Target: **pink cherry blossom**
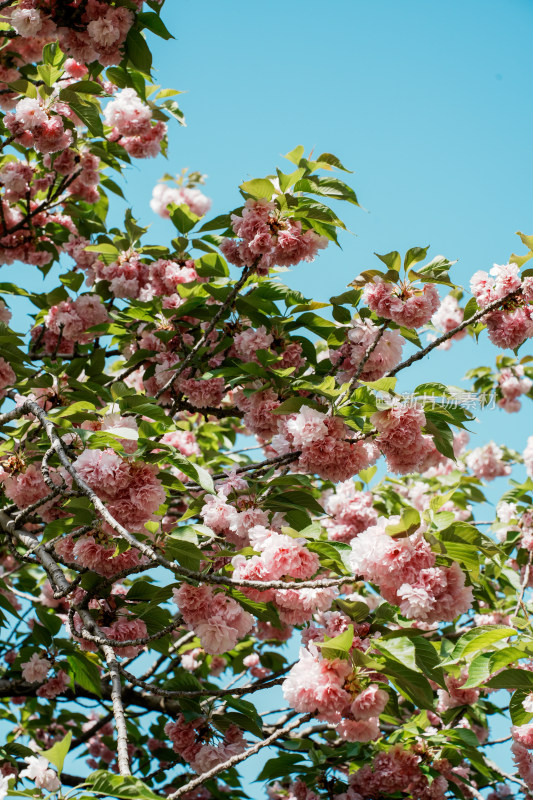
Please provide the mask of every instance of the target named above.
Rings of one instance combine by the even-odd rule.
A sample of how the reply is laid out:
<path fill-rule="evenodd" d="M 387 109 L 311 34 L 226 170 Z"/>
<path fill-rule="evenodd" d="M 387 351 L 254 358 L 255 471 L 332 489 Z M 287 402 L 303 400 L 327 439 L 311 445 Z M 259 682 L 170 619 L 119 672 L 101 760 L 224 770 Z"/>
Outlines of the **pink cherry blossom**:
<path fill-rule="evenodd" d="M 25 777 L 30 780 L 34 781 L 36 788 L 43 789 L 49 792 L 56 792 L 61 786 L 58 776 L 53 770 L 49 768 L 49 762 L 44 756 L 26 756 L 24 759 L 28 765 L 25 769 L 20 772 L 20 777 Z"/>
<path fill-rule="evenodd" d="M 329 495 L 325 504 L 325 510 L 330 516 L 323 521 L 328 533 L 328 538 L 334 541 L 350 542 L 356 536 L 367 528 L 376 524 L 378 515 L 373 506 L 373 495 L 369 492 L 356 491 L 354 481 L 348 480 L 337 485 L 334 493 Z"/>
<path fill-rule="evenodd" d="M 202 646 L 207 653 L 215 655 L 224 653 L 233 648 L 239 640 L 249 632 L 253 625 L 253 618 L 232 598 L 220 593 L 215 594 L 212 588 L 204 586 L 194 587 L 184 583 L 179 589 L 173 589 L 173 595 L 174 601 L 179 607 L 187 626 L 197 634 L 201 640 Z"/>
<path fill-rule="evenodd" d="M 320 719 L 331 722 L 339 722 L 343 712 L 350 705 L 351 695 L 343 689 L 344 682 L 351 670 L 348 662 L 339 660 L 331 661 L 315 656 L 303 647 L 300 651 L 299 660 L 291 669 L 288 676 L 282 684 L 282 691 L 285 699 L 293 709 L 301 713 L 313 713 Z"/>
<path fill-rule="evenodd" d="M 477 478 L 490 481 L 500 476 L 504 476 L 510 474 L 511 468 L 503 459 L 503 450 L 493 442 L 489 443 L 481 447 L 476 448 L 467 455 L 465 460 L 468 467 Z"/>
<path fill-rule="evenodd" d="M 347 340 L 338 350 L 330 350 L 329 357 L 333 364 L 337 366 L 339 370 L 337 374 L 339 382 L 348 382 L 353 378 L 360 364 L 368 350 L 379 334 L 379 328 L 370 319 L 355 318 L 352 323 L 347 335 Z M 381 336 L 377 345 L 368 358 L 359 376 L 361 381 L 374 381 L 384 376 L 400 363 L 404 338 L 396 331 L 386 330 Z"/>
<path fill-rule="evenodd" d="M 31 683 L 44 681 L 51 666 L 51 664 L 47 659 L 39 657 L 38 653 L 33 653 L 29 661 L 22 664 L 22 675 L 25 680 Z"/>
<path fill-rule="evenodd" d="M 436 284 L 425 284 L 422 289 L 417 289 L 411 283 L 403 287 L 398 287 L 394 284 L 385 282 L 376 278 L 373 282 L 366 285 L 363 293 L 363 297 L 369 308 L 382 317 L 392 320 L 398 324 L 411 328 L 417 328 L 427 323 L 438 308 L 440 302 Z"/>

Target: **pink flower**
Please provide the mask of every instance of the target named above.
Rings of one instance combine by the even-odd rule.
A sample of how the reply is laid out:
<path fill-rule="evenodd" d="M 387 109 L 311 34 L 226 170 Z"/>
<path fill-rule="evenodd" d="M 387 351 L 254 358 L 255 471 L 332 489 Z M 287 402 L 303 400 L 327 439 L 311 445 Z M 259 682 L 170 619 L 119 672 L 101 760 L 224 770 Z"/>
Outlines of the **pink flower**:
<path fill-rule="evenodd" d="M 514 412 L 520 410 L 521 404 L 517 399 L 523 394 L 527 394 L 533 385 L 533 382 L 528 378 L 524 376 L 524 368 L 520 363 L 510 368 L 505 368 L 501 370 L 498 376 L 498 382 L 500 390 L 502 394 L 502 399 L 498 401 L 498 405 L 508 412 Z"/>
<path fill-rule="evenodd" d="M 301 648 L 299 660 L 291 669 L 288 676 L 282 684 L 282 689 L 284 697 L 291 707 L 302 714 L 310 712 L 316 714 L 317 718 L 332 722 L 338 722 L 345 708 L 349 706 L 351 699 L 351 695 L 343 689 L 344 680 L 351 670 L 348 662 L 339 660 L 331 661 L 315 657 L 307 649 Z"/>
<path fill-rule="evenodd" d="M 265 566 L 265 570 L 274 580 L 285 576 L 303 579 L 309 579 L 318 571 L 320 564 L 318 556 L 305 548 L 305 539 L 296 539 L 271 531 L 262 548 L 261 558 Z"/>
<path fill-rule="evenodd" d="M 180 187 L 168 185 L 167 183 L 158 183 L 153 190 L 150 205 L 153 211 L 157 214 L 165 218 L 169 218 L 170 214 L 167 207 L 171 204 L 181 205 L 184 204 L 188 206 L 193 213 L 200 217 L 204 216 L 209 210 L 211 206 L 211 200 L 207 197 L 197 188 Z"/>
<path fill-rule="evenodd" d="M 517 349 L 525 340 L 533 335 L 533 322 L 531 318 L 531 313 L 529 308 L 519 307 L 511 311 L 505 311 L 501 310 L 493 311 L 486 315 L 484 319 L 486 323 L 490 341 L 498 347 L 504 349 Z"/>
<path fill-rule="evenodd" d="M 274 599 L 280 618 L 285 624 L 300 625 L 310 620 L 316 612 L 329 610 L 336 596 L 335 590 L 328 588 L 304 588 L 302 589 L 282 589 L 276 590 Z"/>
<path fill-rule="evenodd" d="M 447 690 L 438 689 L 438 698 L 437 711 L 441 713 L 449 709 L 464 705 L 468 706 L 476 703 L 479 698 L 480 690 L 475 688 L 463 689 L 462 687 L 468 677 L 467 669 L 463 669 L 459 677 L 455 677 L 451 675 L 445 676 Z"/>
<path fill-rule="evenodd" d="M 134 89 L 130 88 L 125 88 L 118 93 L 107 105 L 104 112 L 104 117 L 106 124 L 116 129 L 121 135 L 126 136 L 137 135 L 145 133 L 151 125 L 152 116 L 152 112 L 149 106 L 142 102 Z"/>
<path fill-rule="evenodd" d="M 375 278 L 374 282 L 366 285 L 363 294 L 364 299 L 370 309 L 383 318 L 391 319 L 398 324 L 411 328 L 417 328 L 427 323 L 438 308 L 440 302 L 437 287 L 433 284 L 425 284 L 422 289 L 416 289 L 410 284 L 403 287 L 398 287 L 394 284 L 385 282 Z"/>
<path fill-rule="evenodd" d="M 209 654 L 216 655 L 224 653 L 236 646 L 239 639 L 245 636 L 251 629 L 253 625 L 253 618 L 232 598 L 221 593 L 215 594 L 212 588 L 204 586 L 194 587 L 183 583 L 180 589 L 173 589 L 173 600 L 179 607 L 187 626 L 197 634 L 201 640 L 203 649 Z"/>
<path fill-rule="evenodd" d="M 114 539 L 104 534 L 98 534 L 99 542 L 93 536 L 86 534 L 79 538 L 74 545 L 70 554 L 65 556 L 67 560 L 77 563 L 105 577 L 110 578 L 125 569 L 135 568 L 148 560 L 135 547 L 123 552 L 115 555 L 117 547 Z M 65 552 L 65 539 L 56 546 L 56 551 L 60 553 Z"/>
<path fill-rule="evenodd" d="M 27 97 L 20 100 L 17 104 L 15 111 L 15 120 L 26 129 L 32 131 L 37 128 L 48 122 L 48 116 L 43 108 L 40 100 Z"/>
<path fill-rule="evenodd" d="M 500 476 L 511 474 L 511 466 L 507 464 L 503 461 L 503 451 L 492 441 L 487 444 L 473 450 L 467 455 L 465 460 L 468 467 L 478 479 L 490 481 Z"/>
<path fill-rule="evenodd" d="M 233 348 L 238 358 L 248 362 L 254 361 L 257 362 L 257 358 L 256 354 L 258 350 L 267 350 L 275 339 L 272 335 L 267 333 L 264 326 L 261 326 L 256 330 L 249 328 L 235 336 L 233 342 Z"/>
<path fill-rule="evenodd" d="M 375 717 L 371 717 L 357 720 L 343 719 L 337 725 L 336 730 L 342 740 L 353 742 L 367 742 L 375 740 L 380 737 L 379 720 Z"/>
<path fill-rule="evenodd" d="M 204 524 L 211 528 L 216 533 L 227 533 L 236 520 L 237 512 L 235 508 L 227 503 L 227 497 L 220 492 L 216 495 L 206 495 L 204 505 L 200 512 Z"/>
<path fill-rule="evenodd" d="M 516 290 L 520 287 L 521 283 L 519 272 L 519 268 L 516 264 L 498 265 L 496 263 L 490 271 L 490 275 L 483 271 L 476 272 L 472 277 L 470 282 L 470 286 L 472 293 L 476 299 L 479 306 L 482 308 Z"/>
<path fill-rule="evenodd" d="M 47 659 L 39 657 L 38 653 L 33 653 L 29 661 L 22 664 L 22 675 L 24 679 L 30 683 L 40 682 L 44 681 L 51 666 L 51 664 Z"/>
<path fill-rule="evenodd" d="M 514 761 L 516 765 L 520 776 L 526 783 L 529 789 L 533 789 L 533 759 L 531 753 L 522 745 L 518 742 L 513 742 L 511 749 Z"/>
<path fill-rule="evenodd" d="M 462 322 L 464 317 L 464 310 L 460 307 L 456 298 L 452 294 L 448 294 L 442 301 L 439 307 L 430 320 L 436 328 L 446 333 L 452 330 Z M 457 333 L 450 339 L 440 345 L 438 349 L 449 349 L 453 341 L 459 340 L 463 338 L 467 335 L 467 330 L 463 329 Z"/>
<path fill-rule="evenodd" d="M 97 449 L 92 450 L 86 449 L 76 460 L 73 464 L 74 469 L 86 483 L 97 492 L 102 500 L 110 500 L 115 498 L 119 492 L 125 489 L 129 482 L 129 468 L 127 463 L 112 449 L 101 450 Z"/>
<path fill-rule="evenodd" d="M 201 452 L 195 436 L 191 430 L 178 430 L 165 433 L 161 438 L 161 442 L 175 448 L 183 455 L 187 457 L 201 454 Z"/>
<path fill-rule="evenodd" d="M 68 675 L 63 670 L 59 670 L 57 675 L 38 688 L 36 693 L 39 697 L 43 697 L 50 700 L 63 693 L 69 684 L 70 680 Z"/>
<path fill-rule="evenodd" d="M 20 777 L 25 777 L 35 782 L 35 788 L 44 789 L 50 792 L 55 792 L 60 788 L 61 784 L 56 773 L 48 767 L 49 762 L 45 757 L 41 756 L 37 757 L 33 756 L 23 758 L 29 766 L 20 772 Z"/>
<path fill-rule="evenodd" d="M 529 750 L 533 749 L 533 725 L 528 723 L 520 726 L 513 726 L 511 729 L 513 740 Z"/>
<path fill-rule="evenodd" d="M 289 419 L 286 424 L 286 428 L 292 439 L 292 443 L 295 448 L 303 448 L 326 437 L 328 433 L 328 429 L 325 423 L 326 415 L 308 406 L 303 406 L 302 410 L 294 417 Z"/>
<path fill-rule="evenodd" d="M 373 506 L 373 495 L 369 492 L 356 491 L 353 481 L 349 480 L 337 485 L 335 494 L 330 494 L 326 500 L 325 509 L 330 516 L 323 521 L 328 533 L 328 538 L 334 541 L 350 542 L 356 536 L 367 528 L 376 524 L 378 515 Z"/>
<path fill-rule="evenodd" d="M 372 415 L 371 421 L 380 433 L 375 442 L 387 459 L 388 466 L 392 472 L 406 473 L 427 468 L 427 460 L 435 451 L 432 438 L 426 435 L 422 435 L 421 430 L 426 422 L 425 414 L 422 409 L 416 406 L 408 406 L 398 403 L 386 410 L 377 412 Z"/>
<path fill-rule="evenodd" d="M 338 377 L 339 382 L 347 382 L 353 378 L 360 364 L 368 350 L 379 334 L 379 328 L 370 320 L 357 318 L 352 321 L 352 326 L 347 335 L 347 341 L 337 350 L 330 350 L 330 361 L 339 368 Z M 404 340 L 402 336 L 396 331 L 387 330 L 381 336 L 377 345 L 368 358 L 359 377 L 361 381 L 374 381 L 384 376 L 400 362 Z"/>
<path fill-rule="evenodd" d="M 185 378 L 181 377 L 178 382 L 178 387 L 186 396 L 195 408 L 220 407 L 224 395 L 225 381 L 223 377 L 198 380 L 191 378 Z"/>
<path fill-rule="evenodd" d="M 146 625 L 143 620 L 125 616 L 121 616 L 109 626 L 102 626 L 103 633 L 110 639 L 125 642 L 131 640 L 142 639 L 147 637 L 148 633 Z M 138 644 L 136 645 L 128 645 L 114 648 L 117 655 L 127 658 L 131 658 L 139 654 L 145 645 Z"/>
<path fill-rule="evenodd" d="M 312 230 L 302 231 L 301 221 L 284 218 L 277 213 L 275 205 L 265 200 L 256 200 L 248 199 L 242 211 L 242 216 L 232 215 L 232 226 L 235 233 L 242 241 L 238 243 L 231 239 L 224 239 L 220 246 L 221 251 L 230 262 L 240 267 L 245 266 L 254 267 L 258 274 L 267 275 L 270 268 L 276 265 L 285 266 L 295 265 L 303 261 L 312 261 L 319 249 L 326 248 L 328 239 L 317 234 Z"/>
<path fill-rule="evenodd" d="M 378 717 L 384 710 L 389 698 L 388 693 L 382 689 L 379 688 L 377 684 L 370 684 L 367 688 L 354 697 L 350 710 L 356 720 L 368 720 L 373 717 Z"/>
<path fill-rule="evenodd" d="M 533 477 L 533 436 L 528 437 L 528 438 L 526 447 L 523 452 L 522 456 L 526 467 L 527 473 L 530 477 Z"/>
<path fill-rule="evenodd" d="M 15 383 L 17 379 L 15 374 L 9 363 L 2 357 L 0 357 L 0 398 L 5 396 L 6 390 Z"/>

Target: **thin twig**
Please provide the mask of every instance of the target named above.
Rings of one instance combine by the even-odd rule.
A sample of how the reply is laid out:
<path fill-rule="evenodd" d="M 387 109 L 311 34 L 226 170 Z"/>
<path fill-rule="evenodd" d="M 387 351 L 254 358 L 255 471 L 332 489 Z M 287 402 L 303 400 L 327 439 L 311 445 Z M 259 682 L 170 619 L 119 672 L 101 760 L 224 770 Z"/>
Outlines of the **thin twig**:
<path fill-rule="evenodd" d="M 254 266 L 244 268 L 241 276 L 226 299 L 221 305 L 198 341 L 191 349 L 179 366 L 167 381 L 155 395 L 156 400 L 169 389 L 175 381 L 191 363 L 196 354 L 207 341 L 209 336 L 214 329 L 226 310 L 232 305 L 240 290 L 254 270 Z"/>
<path fill-rule="evenodd" d="M 302 724 L 312 718 L 312 714 L 308 714 L 298 719 L 293 720 L 286 725 L 277 729 L 265 739 L 257 743 L 243 752 L 230 758 L 226 761 L 190 781 L 168 796 L 168 800 L 173 800 L 194 789 L 224 771 L 246 759 L 258 752 L 263 748 L 268 746 L 284 735 Z"/>
<path fill-rule="evenodd" d="M 401 370 L 409 366 L 413 363 L 423 358 L 430 352 L 444 342 L 452 338 L 456 333 L 460 332 L 472 324 L 483 318 L 487 314 L 497 309 L 507 301 L 517 296 L 521 293 L 521 289 L 517 289 L 504 297 L 494 301 L 468 318 L 451 330 L 437 338 L 421 350 L 418 351 L 387 373 L 385 377 L 391 377 L 397 374 Z"/>

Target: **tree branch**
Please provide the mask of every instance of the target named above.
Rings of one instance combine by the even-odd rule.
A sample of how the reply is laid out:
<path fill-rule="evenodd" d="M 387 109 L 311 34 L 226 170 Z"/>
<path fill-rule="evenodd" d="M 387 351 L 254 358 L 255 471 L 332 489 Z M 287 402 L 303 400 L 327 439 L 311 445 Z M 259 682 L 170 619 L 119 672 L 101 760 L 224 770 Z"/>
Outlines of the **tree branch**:
<path fill-rule="evenodd" d="M 451 330 L 437 338 L 421 350 L 417 352 L 393 369 L 387 373 L 385 377 L 391 377 L 397 374 L 401 370 L 409 366 L 413 363 L 423 358 L 430 352 L 441 344 L 447 341 L 470 325 L 476 322 L 492 311 L 496 310 L 507 301 L 517 296 L 521 293 L 521 287 L 504 297 L 494 301 L 483 308 Z"/>
<path fill-rule="evenodd" d="M 194 789 L 224 771 L 246 759 L 258 752 L 263 748 L 268 746 L 284 735 L 312 718 L 312 714 L 308 714 L 303 717 L 294 720 L 282 727 L 278 728 L 264 740 L 260 741 L 240 754 L 234 756 L 204 773 L 193 779 L 168 796 L 168 800 L 176 800 L 184 794 Z"/>
<path fill-rule="evenodd" d="M 195 355 L 206 342 L 209 336 L 214 329 L 224 313 L 233 303 L 239 292 L 246 282 L 248 278 L 253 272 L 254 266 L 244 268 L 241 276 L 224 302 L 222 303 L 197 343 L 193 346 L 178 368 L 172 374 L 172 375 L 156 394 L 155 397 L 157 399 L 167 391 L 175 381 L 193 361 Z"/>

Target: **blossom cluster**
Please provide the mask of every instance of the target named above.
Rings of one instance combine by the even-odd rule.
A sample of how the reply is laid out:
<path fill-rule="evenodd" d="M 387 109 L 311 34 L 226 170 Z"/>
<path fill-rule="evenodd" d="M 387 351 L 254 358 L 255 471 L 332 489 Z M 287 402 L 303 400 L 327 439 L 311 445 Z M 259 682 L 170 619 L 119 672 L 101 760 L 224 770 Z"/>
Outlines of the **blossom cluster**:
<path fill-rule="evenodd" d="M 485 315 L 484 320 L 487 326 L 489 337 L 493 344 L 501 348 L 515 349 L 533 335 L 532 310 L 530 306 L 533 300 L 533 279 L 529 277 L 521 278 L 518 265 L 512 263 L 505 265 L 494 265 L 490 272 L 478 271 L 471 277 L 471 290 L 481 309 L 500 299 L 503 307 L 494 310 Z"/>
<path fill-rule="evenodd" d="M 368 528 L 352 541 L 352 551 L 349 560 L 354 573 L 379 586 L 379 591 L 384 599 L 398 606 L 405 617 L 428 623 L 452 620 L 464 613 L 471 607 L 473 597 L 471 588 L 465 585 L 465 576 L 457 562 L 452 562 L 450 567 L 436 566 L 436 557 L 430 546 L 421 533 L 417 532 L 403 538 L 395 538 L 387 533 L 387 526 L 399 521 L 398 517 L 388 519 L 380 517 L 376 525 Z"/>
<path fill-rule="evenodd" d="M 241 215 L 233 214 L 231 220 L 233 231 L 241 241 L 229 238 L 223 240 L 220 247 L 227 260 L 238 267 L 252 267 L 260 275 L 266 275 L 273 266 L 294 266 L 303 261 L 313 261 L 319 249 L 325 249 L 329 240 L 310 229 L 304 231 L 299 220 L 281 216 L 273 201 L 247 199 Z"/>

